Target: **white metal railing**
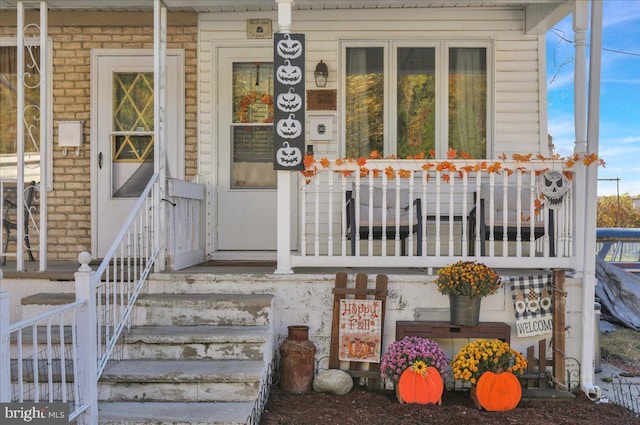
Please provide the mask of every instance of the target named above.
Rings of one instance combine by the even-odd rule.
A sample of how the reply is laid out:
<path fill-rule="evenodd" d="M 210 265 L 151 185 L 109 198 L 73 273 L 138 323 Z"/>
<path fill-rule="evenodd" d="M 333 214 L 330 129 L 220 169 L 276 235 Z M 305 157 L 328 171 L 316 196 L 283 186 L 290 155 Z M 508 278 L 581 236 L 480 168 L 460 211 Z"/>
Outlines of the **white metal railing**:
<path fill-rule="evenodd" d="M 91 278 L 96 290 L 94 299 L 97 311 L 96 324 L 98 361 L 96 378 L 100 377 L 112 355 L 115 347 L 124 329 L 130 326 L 131 315 L 135 302 L 143 287 L 161 248 L 154 243 L 154 236 L 158 223 L 154 222 L 154 209 L 157 208 L 154 186 L 158 184 L 158 175 L 154 174 L 145 188 L 116 238 L 99 266 Z"/>
<path fill-rule="evenodd" d="M 568 267 L 572 264 L 573 220 L 571 179 L 563 181 L 569 191 L 553 204 L 540 193 L 539 180 L 545 172 L 559 172 L 572 179 L 573 173 L 566 161 L 556 160 L 505 161 L 447 160 L 369 160 L 365 163 L 322 160 L 313 164 L 301 179 L 299 252 L 291 256 L 291 266 L 439 267 L 458 260 L 479 260 L 492 267 Z"/>
<path fill-rule="evenodd" d="M 38 223 L 40 199 L 40 186 L 34 182 L 25 183 L 22 196 L 23 206 L 23 221 L 20 227 L 18 222 L 17 193 L 17 185 L 15 180 L 0 179 L 0 220 L 3 226 L 0 236 L 0 254 L 2 265 L 6 264 L 8 258 L 17 259 L 17 249 L 26 250 L 29 260 L 33 261 L 35 258 L 34 253 L 40 253 L 40 231 Z M 22 241 L 18 243 L 18 227 L 22 228 L 23 234 Z M 10 246 L 15 246 L 15 250 L 9 250 Z M 20 265 L 16 264 L 16 268 L 23 269 Z M 9 245 L 12 241 L 15 245 Z"/>
<path fill-rule="evenodd" d="M 157 228 L 154 211 L 158 204 L 154 188 L 158 183 L 158 176 L 154 173 L 100 265 L 95 272 L 90 268 L 91 255 L 85 252 L 79 255 L 80 269 L 75 273 L 76 301 L 30 319 L 10 325 L 8 294 L 0 292 L 0 402 L 27 401 L 68 402 L 71 406 L 70 419 L 92 424 L 98 422 L 97 391 L 99 378 L 110 360 L 117 360 L 115 348 L 124 330 L 129 327 L 134 304 L 143 287 L 161 248 L 155 244 L 154 232 Z M 11 341 L 16 348 L 14 353 L 10 351 Z"/>
<path fill-rule="evenodd" d="M 70 404 L 69 421 L 73 421 L 81 414 L 91 407 L 83 396 L 82 385 L 82 350 L 77 349 L 89 343 L 78 330 L 80 324 L 89 323 L 88 319 L 87 299 L 78 299 L 74 302 L 22 321 L 13 324 L 9 323 L 9 293 L 0 292 L 0 402 L 60 402 Z"/>

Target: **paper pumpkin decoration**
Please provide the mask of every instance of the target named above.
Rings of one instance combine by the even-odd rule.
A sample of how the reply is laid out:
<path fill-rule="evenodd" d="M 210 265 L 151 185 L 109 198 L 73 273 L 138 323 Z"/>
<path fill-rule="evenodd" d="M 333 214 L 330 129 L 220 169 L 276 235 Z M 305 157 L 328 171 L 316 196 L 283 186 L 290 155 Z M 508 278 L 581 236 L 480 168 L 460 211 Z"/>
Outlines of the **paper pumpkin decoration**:
<path fill-rule="evenodd" d="M 491 371 L 486 371 L 478 380 L 476 387 L 476 396 L 481 406 L 488 411 L 505 411 L 513 409 L 518 405 L 522 395 L 522 389 L 520 383 L 515 375 L 510 372 L 495 373 Z"/>
<path fill-rule="evenodd" d="M 444 385 L 440 372 L 436 368 L 429 366 L 424 371 L 424 373 L 416 372 L 410 367 L 403 372 L 398 383 L 400 396 L 407 403 L 414 403 L 421 404 L 438 403 L 442 396 Z"/>

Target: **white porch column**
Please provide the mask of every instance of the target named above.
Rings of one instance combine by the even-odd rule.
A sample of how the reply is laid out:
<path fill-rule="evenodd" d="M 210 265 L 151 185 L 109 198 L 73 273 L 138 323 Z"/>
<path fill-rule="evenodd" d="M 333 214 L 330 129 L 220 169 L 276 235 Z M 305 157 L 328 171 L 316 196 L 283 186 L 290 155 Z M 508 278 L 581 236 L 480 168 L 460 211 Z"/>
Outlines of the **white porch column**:
<path fill-rule="evenodd" d="M 165 123 L 166 99 L 166 44 L 167 22 L 167 9 L 161 0 L 154 0 L 154 141 L 155 146 L 154 153 L 154 170 L 158 175 L 158 183 L 154 200 L 154 222 L 156 229 L 154 236 L 154 247 L 159 249 L 159 254 L 154 264 L 154 272 L 165 271 L 166 248 L 167 246 L 166 205 L 161 199 L 166 199 L 167 176 L 166 171 L 167 166 L 166 147 L 166 127 Z"/>
<path fill-rule="evenodd" d="M 47 248 L 48 242 L 47 233 L 47 205 L 48 195 L 47 191 L 49 174 L 48 163 L 49 144 L 51 140 L 48 133 L 49 125 L 49 114 L 48 87 L 50 68 L 48 61 L 48 10 L 46 1 L 41 1 L 40 4 L 40 190 L 39 194 L 40 198 L 40 207 L 39 258 L 39 271 L 45 271 L 47 266 Z"/>
<path fill-rule="evenodd" d="M 587 92 L 586 71 L 586 33 L 588 26 L 589 2 L 580 1 L 575 3 L 573 19 L 573 24 L 575 47 L 574 90 L 574 101 L 575 139 L 574 153 L 584 154 L 586 150 L 586 113 L 587 109 L 586 96 Z M 575 231 L 574 248 L 576 261 L 575 269 L 580 275 L 584 268 L 584 250 L 585 246 L 584 235 L 585 217 L 583 212 L 586 200 L 585 168 L 581 161 L 576 167 L 574 206 L 575 216 Z"/>
<path fill-rule="evenodd" d="M 278 18 L 279 32 L 284 33 L 290 33 L 291 24 L 292 18 L 292 10 L 293 0 L 276 0 L 278 7 Z"/>
<path fill-rule="evenodd" d="M 17 225 L 16 234 L 16 271 L 23 271 L 24 267 L 24 258 L 22 246 L 22 242 L 24 239 L 24 226 L 17 223 L 24 223 L 24 209 L 19 206 L 24 205 L 24 140 L 25 136 L 24 121 L 24 52 L 25 46 L 24 33 L 25 29 L 24 10 L 24 3 L 18 0 L 17 7 L 17 53 L 16 57 L 17 61 L 17 119 L 16 123 L 17 129 L 17 140 L 16 165 L 17 169 L 16 190 L 16 221 Z"/>
<path fill-rule="evenodd" d="M 274 274 L 288 274 L 293 273 L 291 266 L 291 214 L 290 214 L 292 202 L 291 197 L 291 192 L 293 172 L 280 170 L 277 173 L 277 267 Z M 278 18 L 279 32 L 286 33 L 290 33 L 291 21 L 291 12 L 293 0 L 276 0 L 278 7 Z"/>
<path fill-rule="evenodd" d="M 291 266 L 291 213 L 290 215 L 292 202 L 291 197 L 292 179 L 295 173 L 290 171 L 282 170 L 278 170 L 277 173 L 277 267 L 274 274 L 289 274 L 293 273 Z"/>
<path fill-rule="evenodd" d="M 590 398 L 600 398 L 600 389 L 594 386 L 594 357 L 593 342 L 595 333 L 600 331 L 595 328 L 594 311 L 594 304 L 596 280 L 595 271 L 597 211 L 597 184 L 598 168 L 595 164 L 585 168 L 586 197 L 585 211 L 584 246 L 584 278 L 583 283 L 582 326 L 581 388 Z M 590 53 L 587 144 L 586 149 L 587 154 L 598 154 L 599 150 L 600 89 L 601 73 L 602 27 L 602 1 L 592 1 L 591 16 L 591 30 Z"/>

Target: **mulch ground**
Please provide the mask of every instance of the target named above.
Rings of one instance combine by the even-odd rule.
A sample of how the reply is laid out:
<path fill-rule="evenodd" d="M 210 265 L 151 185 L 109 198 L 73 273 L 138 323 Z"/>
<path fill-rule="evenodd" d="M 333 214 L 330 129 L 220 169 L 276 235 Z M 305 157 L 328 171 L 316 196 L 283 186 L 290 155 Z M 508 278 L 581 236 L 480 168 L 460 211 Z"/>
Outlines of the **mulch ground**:
<path fill-rule="evenodd" d="M 393 391 L 367 391 L 363 389 L 355 388 L 345 396 L 339 396 L 310 392 L 302 394 L 291 394 L 282 392 L 278 387 L 273 389 L 260 423 L 264 425 L 363 425 L 408 425 L 412 424 L 455 425 L 513 424 L 544 425 L 554 424 L 579 425 L 587 424 L 594 425 L 640 425 L 640 418 L 634 416 L 623 407 L 610 403 L 596 404 L 581 394 L 571 401 L 521 401 L 517 408 L 506 412 L 488 412 L 477 409 L 466 391 L 445 391 L 442 405 L 399 404 Z"/>

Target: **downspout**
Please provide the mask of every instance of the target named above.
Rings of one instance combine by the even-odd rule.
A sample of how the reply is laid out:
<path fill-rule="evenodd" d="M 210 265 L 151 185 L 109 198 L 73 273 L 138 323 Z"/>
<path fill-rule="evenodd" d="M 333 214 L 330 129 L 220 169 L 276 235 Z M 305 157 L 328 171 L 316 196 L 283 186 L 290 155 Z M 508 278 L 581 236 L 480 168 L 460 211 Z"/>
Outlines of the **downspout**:
<path fill-rule="evenodd" d="M 593 344 L 595 332 L 600 332 L 595 328 L 594 317 L 594 308 L 596 279 L 595 274 L 596 241 L 597 203 L 597 182 L 598 166 L 592 165 L 586 167 L 585 173 L 586 189 L 586 194 L 584 238 L 584 255 L 583 298 L 582 313 L 583 328 L 582 337 L 582 359 L 581 388 L 590 399 L 595 400 L 601 398 L 601 389 L 594 385 L 594 349 Z M 600 86 L 601 76 L 602 27 L 603 1 L 591 0 L 591 30 L 589 76 L 588 112 L 587 123 L 587 154 L 599 154 Z"/>

